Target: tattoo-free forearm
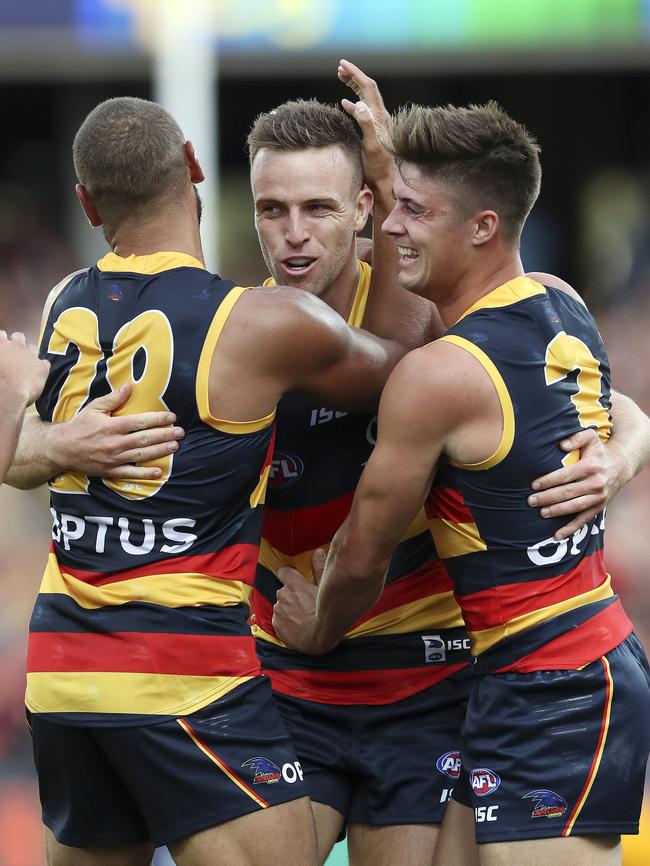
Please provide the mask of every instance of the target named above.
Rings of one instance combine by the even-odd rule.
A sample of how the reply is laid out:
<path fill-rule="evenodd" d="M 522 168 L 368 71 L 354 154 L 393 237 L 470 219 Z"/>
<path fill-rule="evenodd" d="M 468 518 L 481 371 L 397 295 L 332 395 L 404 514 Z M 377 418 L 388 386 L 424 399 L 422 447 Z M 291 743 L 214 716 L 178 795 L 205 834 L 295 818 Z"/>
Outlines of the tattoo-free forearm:
<path fill-rule="evenodd" d="M 28 414 L 24 421 L 11 467 L 8 471 L 5 480 L 8 484 L 21 489 L 30 489 L 40 486 L 62 471 L 64 467 L 54 462 L 53 455 L 57 453 L 56 438 L 58 430 L 53 429 L 59 426 L 44 422 L 37 414 Z"/>
<path fill-rule="evenodd" d="M 612 406 L 611 411 L 613 423 L 613 432 L 608 443 L 608 449 L 611 449 L 620 465 L 620 486 L 626 483 L 646 466 L 650 460 L 650 419 L 630 398 L 618 392 L 613 391 L 611 396 L 612 400 Z"/>

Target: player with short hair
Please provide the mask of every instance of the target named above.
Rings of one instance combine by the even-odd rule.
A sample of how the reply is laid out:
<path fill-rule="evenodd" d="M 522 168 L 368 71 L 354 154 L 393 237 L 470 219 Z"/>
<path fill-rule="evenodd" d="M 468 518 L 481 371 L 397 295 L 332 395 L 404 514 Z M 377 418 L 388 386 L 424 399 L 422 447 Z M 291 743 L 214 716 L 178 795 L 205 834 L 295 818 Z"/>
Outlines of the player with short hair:
<path fill-rule="evenodd" d="M 271 698 L 270 686 L 261 672 L 249 626 L 249 599 L 259 547 L 262 509 L 273 446 L 275 408 L 284 391 L 297 387 L 343 407 L 371 408 L 402 347 L 351 329 L 326 304 L 288 287 L 244 289 L 205 270 L 199 231 L 199 205 L 194 185 L 204 179 L 192 146 L 171 116 L 155 103 L 124 97 L 100 103 L 86 118 L 73 141 L 78 197 L 92 226 L 102 226 L 112 250 L 95 265 L 60 282 L 47 302 L 40 347 L 52 367 L 37 411 L 47 421 L 69 422 L 86 402 L 117 389 L 120 415 L 178 418 L 186 434 L 182 450 L 160 454 L 145 476 L 130 480 L 102 479 L 67 471 L 52 479 L 53 546 L 30 625 L 27 696 L 50 866 L 148 865 L 153 845 L 167 844 L 179 866 L 206 866 L 217 861 L 241 864 L 283 863 L 289 849 L 294 863 L 312 866 L 316 858 L 312 819 L 299 761 Z"/>
<path fill-rule="evenodd" d="M 578 431 L 593 427 L 604 442 L 611 430 L 609 368 L 598 329 L 578 295 L 552 278 L 545 285 L 524 276 L 518 252 L 520 232 L 540 189 L 539 148 L 527 131 L 492 102 L 484 106 L 404 109 L 398 115 L 390 139 L 400 172 L 394 186 L 395 206 L 382 228 L 399 246 L 400 285 L 435 302 L 448 329 L 442 338 L 409 354 L 394 370 L 381 398 L 378 441 L 358 486 L 350 515 L 333 541 L 318 591 L 291 568 L 279 572 L 283 581 L 273 621 L 279 637 L 303 652 L 331 653 L 346 629 L 380 598 L 391 554 L 413 516 L 424 506 L 431 522 L 436 546 L 470 632 L 478 682 L 470 698 L 462 738 L 462 773 L 448 814 L 451 836 L 442 842 L 441 862 L 453 862 L 460 814 L 473 812 L 482 866 L 554 861 L 558 864 L 620 864 L 619 834 L 637 832 L 650 735 L 645 721 L 650 711 L 650 670 L 603 565 L 604 516 L 600 513 L 567 539 L 553 537 L 562 520 L 545 520 L 527 504 L 531 479 L 540 469 L 558 471 L 565 456 L 557 443 Z"/>

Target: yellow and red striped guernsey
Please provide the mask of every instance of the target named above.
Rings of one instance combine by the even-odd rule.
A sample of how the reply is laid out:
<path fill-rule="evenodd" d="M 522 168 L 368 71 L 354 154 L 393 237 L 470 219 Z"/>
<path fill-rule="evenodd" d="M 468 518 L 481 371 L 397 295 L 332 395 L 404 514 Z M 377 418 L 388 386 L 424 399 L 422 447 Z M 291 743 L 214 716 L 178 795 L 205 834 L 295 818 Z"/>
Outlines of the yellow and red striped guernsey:
<path fill-rule="evenodd" d="M 69 279 L 53 300 L 44 325 L 40 348 L 51 363 L 51 372 L 37 411 L 47 420 L 64 421 L 74 416 L 88 401 L 130 381 L 133 394 L 121 412 L 172 410 L 187 433 L 178 452 L 156 461 L 161 477 L 149 482 L 114 482 L 67 472 L 50 483 L 53 528 L 52 549 L 30 623 L 26 704 L 32 712 L 93 725 L 140 724 L 196 711 L 261 672 L 248 622 L 250 597 L 259 550 L 264 492 L 272 454 L 273 416 L 244 423 L 212 418 L 208 403 L 208 373 L 221 328 L 244 289 L 210 274 L 191 256 L 174 253 L 124 259 L 110 253 L 94 267 Z"/>
<path fill-rule="evenodd" d="M 502 409 L 502 436 L 498 448 L 482 462 L 470 465 L 448 462 L 440 466 L 427 505 L 437 547 L 449 573 L 470 634 L 478 671 L 578 668 L 606 654 L 628 636 L 632 626 L 613 591 L 603 560 L 604 515 L 599 516 L 566 541 L 556 542 L 552 536 L 566 519 L 547 520 L 527 504 L 532 479 L 558 468 L 567 460 L 558 442 L 580 429 L 593 425 L 604 440 L 610 432 L 609 369 L 605 350 L 593 319 L 582 304 L 565 293 L 521 277 L 503 285 L 480 300 L 441 338 L 474 355 L 493 381 Z"/>
<path fill-rule="evenodd" d="M 438 557 L 430 528 L 435 525 L 422 511 L 393 556 L 383 594 L 373 608 L 351 627 L 346 639 L 332 652 L 318 658 L 295 652 L 280 642 L 272 627 L 272 611 L 279 585 L 275 575 L 282 565 L 290 565 L 312 578 L 311 561 L 315 548 L 327 547 L 349 510 L 358 480 L 376 440 L 376 416 L 317 407 L 303 395 L 289 394 L 278 405 L 276 443 L 269 479 L 261 552 L 253 596 L 254 628 L 263 667 L 277 692 L 314 701 L 342 704 L 382 704 L 397 701 L 433 685 L 468 664 L 469 644 L 448 572 Z M 356 327 L 362 323 L 370 280 L 370 267 L 360 262 L 360 275 L 348 323 Z"/>

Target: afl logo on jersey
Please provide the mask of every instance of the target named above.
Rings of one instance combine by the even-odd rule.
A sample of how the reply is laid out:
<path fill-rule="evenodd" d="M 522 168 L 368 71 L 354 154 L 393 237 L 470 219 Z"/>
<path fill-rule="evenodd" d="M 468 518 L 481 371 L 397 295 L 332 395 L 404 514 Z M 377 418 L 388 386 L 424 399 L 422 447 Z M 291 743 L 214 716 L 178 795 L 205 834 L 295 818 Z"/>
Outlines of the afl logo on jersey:
<path fill-rule="evenodd" d="M 109 294 L 107 296 L 109 300 L 114 301 L 119 301 L 123 299 L 123 293 L 120 287 L 116 284 L 112 284 L 110 288 Z"/>
<path fill-rule="evenodd" d="M 288 487 L 297 482 L 302 475 L 304 470 L 304 464 L 300 458 L 285 452 L 280 452 L 276 451 L 274 455 L 269 473 L 268 486 L 273 489 L 282 489 Z"/>
<path fill-rule="evenodd" d="M 478 796 L 485 796 L 491 794 L 499 788 L 501 781 L 500 777 L 488 768 L 479 768 L 471 771 L 470 776 L 470 781 L 473 792 Z"/>
<path fill-rule="evenodd" d="M 437 758 L 436 766 L 439 772 L 443 773 L 447 777 L 455 780 L 459 778 L 461 767 L 461 759 L 459 751 L 451 751 L 441 755 Z"/>

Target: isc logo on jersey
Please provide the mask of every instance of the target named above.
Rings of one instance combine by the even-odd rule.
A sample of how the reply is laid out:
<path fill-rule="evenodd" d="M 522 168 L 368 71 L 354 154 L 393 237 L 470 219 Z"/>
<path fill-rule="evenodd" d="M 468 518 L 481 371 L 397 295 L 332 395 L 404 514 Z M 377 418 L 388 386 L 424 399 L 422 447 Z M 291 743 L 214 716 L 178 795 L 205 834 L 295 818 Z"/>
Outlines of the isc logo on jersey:
<path fill-rule="evenodd" d="M 501 781 L 500 777 L 488 768 L 478 768 L 471 771 L 470 776 L 470 782 L 473 792 L 478 796 L 486 796 L 495 792 L 500 785 Z"/>
<path fill-rule="evenodd" d="M 461 759 L 459 751 L 451 751 L 439 756 L 436 762 L 436 768 L 447 777 L 455 780 L 459 778 L 461 766 Z"/>
<path fill-rule="evenodd" d="M 268 484 L 270 488 L 277 489 L 282 489 L 290 486 L 299 480 L 303 473 L 304 469 L 304 465 L 302 461 L 298 456 L 292 455 L 286 452 L 279 452 L 275 451 L 269 474 Z"/>

